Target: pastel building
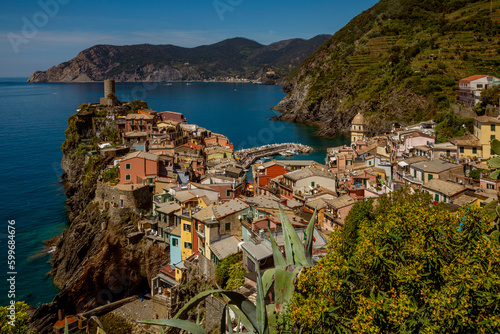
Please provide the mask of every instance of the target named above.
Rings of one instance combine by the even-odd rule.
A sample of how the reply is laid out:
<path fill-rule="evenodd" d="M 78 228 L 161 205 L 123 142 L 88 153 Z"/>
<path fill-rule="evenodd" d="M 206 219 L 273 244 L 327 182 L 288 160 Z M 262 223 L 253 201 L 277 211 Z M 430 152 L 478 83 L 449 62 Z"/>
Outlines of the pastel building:
<path fill-rule="evenodd" d="M 500 79 L 492 76 L 484 75 L 475 75 L 459 80 L 459 88 L 456 94 L 456 98 L 458 102 L 460 102 L 469 107 L 473 107 L 480 101 L 481 91 L 491 86 L 500 84 Z"/>
<path fill-rule="evenodd" d="M 147 183 L 152 184 L 158 174 L 159 168 L 159 159 L 157 155 L 152 154 L 141 151 L 138 151 L 127 154 L 120 162 L 120 184 L 145 184 Z"/>

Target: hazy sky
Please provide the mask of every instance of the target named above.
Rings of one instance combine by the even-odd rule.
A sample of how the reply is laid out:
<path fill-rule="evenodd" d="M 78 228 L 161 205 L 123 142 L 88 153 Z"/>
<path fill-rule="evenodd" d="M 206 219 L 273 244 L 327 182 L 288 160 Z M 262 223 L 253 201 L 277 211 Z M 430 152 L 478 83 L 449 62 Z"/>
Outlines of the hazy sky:
<path fill-rule="evenodd" d="M 307 1 L 285 0 L 184 0 L 142 1 L 122 0 L 118 1 L 76 0 L 24 0 L 20 1 L 3 1 L 0 16 L 0 77 L 18 76 L 26 77 L 37 70 L 44 70 L 73 58 L 82 50 L 97 44 L 108 44 L 119 45 L 149 43 L 154 44 L 171 44 L 189 47 L 212 43 L 233 37 L 246 37 L 265 44 L 296 37 L 307 39 L 319 34 L 333 34 L 358 14 L 374 5 L 376 0 L 343 1 L 339 0 L 311 0 Z"/>

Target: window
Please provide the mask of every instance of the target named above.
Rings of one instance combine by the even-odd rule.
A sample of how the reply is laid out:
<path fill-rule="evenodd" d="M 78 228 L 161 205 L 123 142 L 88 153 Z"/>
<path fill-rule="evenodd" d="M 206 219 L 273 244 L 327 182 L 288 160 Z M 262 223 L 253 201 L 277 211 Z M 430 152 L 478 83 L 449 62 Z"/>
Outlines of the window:
<path fill-rule="evenodd" d="M 478 88 L 483 88 L 483 84 L 477 84 L 477 88 L 480 89 Z"/>
<path fill-rule="evenodd" d="M 134 125 L 134 119 L 131 120 L 131 125 Z"/>
<path fill-rule="evenodd" d="M 491 131 L 494 132 L 495 132 L 495 125 L 493 125 L 495 124 L 491 125 Z"/>
<path fill-rule="evenodd" d="M 189 232 L 191 232 L 191 225 L 189 224 L 183 224 L 183 227 L 184 231 Z"/>
<path fill-rule="evenodd" d="M 128 163 L 125 165 L 125 169 L 130 170 L 131 169 L 131 165 L 132 164 Z"/>
<path fill-rule="evenodd" d="M 436 202 L 439 201 L 439 195 L 437 194 L 436 193 L 434 199 Z"/>
<path fill-rule="evenodd" d="M 432 174 L 428 174 L 428 180 L 429 182 L 432 178 L 433 180 L 433 175 Z"/>
<path fill-rule="evenodd" d="M 460 153 L 464 153 L 464 147 L 460 147 Z"/>
<path fill-rule="evenodd" d="M 487 184 L 487 189 L 494 189 L 494 185 L 492 184 Z"/>
<path fill-rule="evenodd" d="M 176 238 L 172 238 L 172 245 L 173 247 L 177 247 L 178 245 L 178 239 Z"/>
<path fill-rule="evenodd" d="M 195 220 L 195 230 L 198 231 L 198 221 Z"/>
<path fill-rule="evenodd" d="M 475 147 L 472 148 L 472 153 L 475 154 L 477 154 L 477 148 Z"/>
<path fill-rule="evenodd" d="M 225 225 L 225 229 L 226 231 L 230 231 L 231 229 L 231 223 L 226 223 Z"/>
<path fill-rule="evenodd" d="M 125 180 L 130 180 L 131 179 L 131 175 L 130 174 L 126 174 L 125 176 Z"/>
<path fill-rule="evenodd" d="M 311 183 L 312 188 L 313 187 L 315 186 L 315 182 L 313 180 Z"/>
<path fill-rule="evenodd" d="M 491 140 L 495 139 L 495 135 L 491 135 L 490 138 Z"/>
<path fill-rule="evenodd" d="M 372 161 L 370 159 L 369 163 L 370 167 L 372 165 Z"/>
<path fill-rule="evenodd" d="M 229 197 L 231 196 L 231 190 L 226 190 L 226 196 Z"/>
<path fill-rule="evenodd" d="M 143 124 L 143 120 L 141 118 L 140 123 L 141 127 Z"/>
<path fill-rule="evenodd" d="M 192 244 L 189 242 L 184 242 L 184 247 L 188 249 L 192 249 Z"/>

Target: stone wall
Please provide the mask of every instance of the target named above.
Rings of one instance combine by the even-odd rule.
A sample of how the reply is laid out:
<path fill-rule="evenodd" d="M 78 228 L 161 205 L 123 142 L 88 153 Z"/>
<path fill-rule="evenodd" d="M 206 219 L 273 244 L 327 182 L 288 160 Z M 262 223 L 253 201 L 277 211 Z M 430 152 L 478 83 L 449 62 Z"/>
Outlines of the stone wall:
<path fill-rule="evenodd" d="M 111 186 L 99 180 L 97 184 L 95 200 L 99 205 L 101 210 L 107 211 L 112 219 L 118 217 L 125 212 L 129 210 L 138 214 L 139 214 L 144 210 L 149 212 L 152 208 L 152 192 L 149 185 L 121 185 Z"/>
<path fill-rule="evenodd" d="M 205 300 L 206 316 L 204 327 L 207 333 L 211 333 L 215 329 L 220 326 L 220 321 L 224 307 L 224 303 L 221 299 L 217 298 L 211 295 Z"/>

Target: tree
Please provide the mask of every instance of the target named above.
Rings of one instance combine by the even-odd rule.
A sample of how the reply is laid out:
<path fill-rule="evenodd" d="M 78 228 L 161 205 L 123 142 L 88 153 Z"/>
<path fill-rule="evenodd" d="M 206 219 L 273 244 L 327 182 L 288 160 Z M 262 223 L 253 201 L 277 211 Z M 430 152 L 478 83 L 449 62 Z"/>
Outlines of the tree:
<path fill-rule="evenodd" d="M 4 306 L 0 307 L 0 333 L 5 334 L 23 334 L 28 333 L 28 312 L 27 314 L 28 305 L 24 302 L 16 302 L 13 306 L 14 311 L 12 311 L 14 314 L 13 318 L 8 316 L 13 314 L 11 312 L 12 306 Z"/>
<path fill-rule="evenodd" d="M 496 333 L 500 331 L 500 246 L 497 240 L 488 234 L 492 228 L 491 222 L 484 214 L 484 210 L 473 207 L 464 207 L 457 212 L 446 211 L 443 206 L 431 205 L 429 195 L 420 193 L 412 195 L 402 192 L 380 198 L 371 218 L 361 215 L 356 221 L 358 228 L 357 238 L 340 230 L 331 234 L 327 254 L 320 262 L 300 275 L 298 289 L 291 302 L 290 316 L 295 325 L 303 328 L 305 333 L 353 333 Z M 343 251 L 348 246 L 352 247 L 350 252 Z"/>

